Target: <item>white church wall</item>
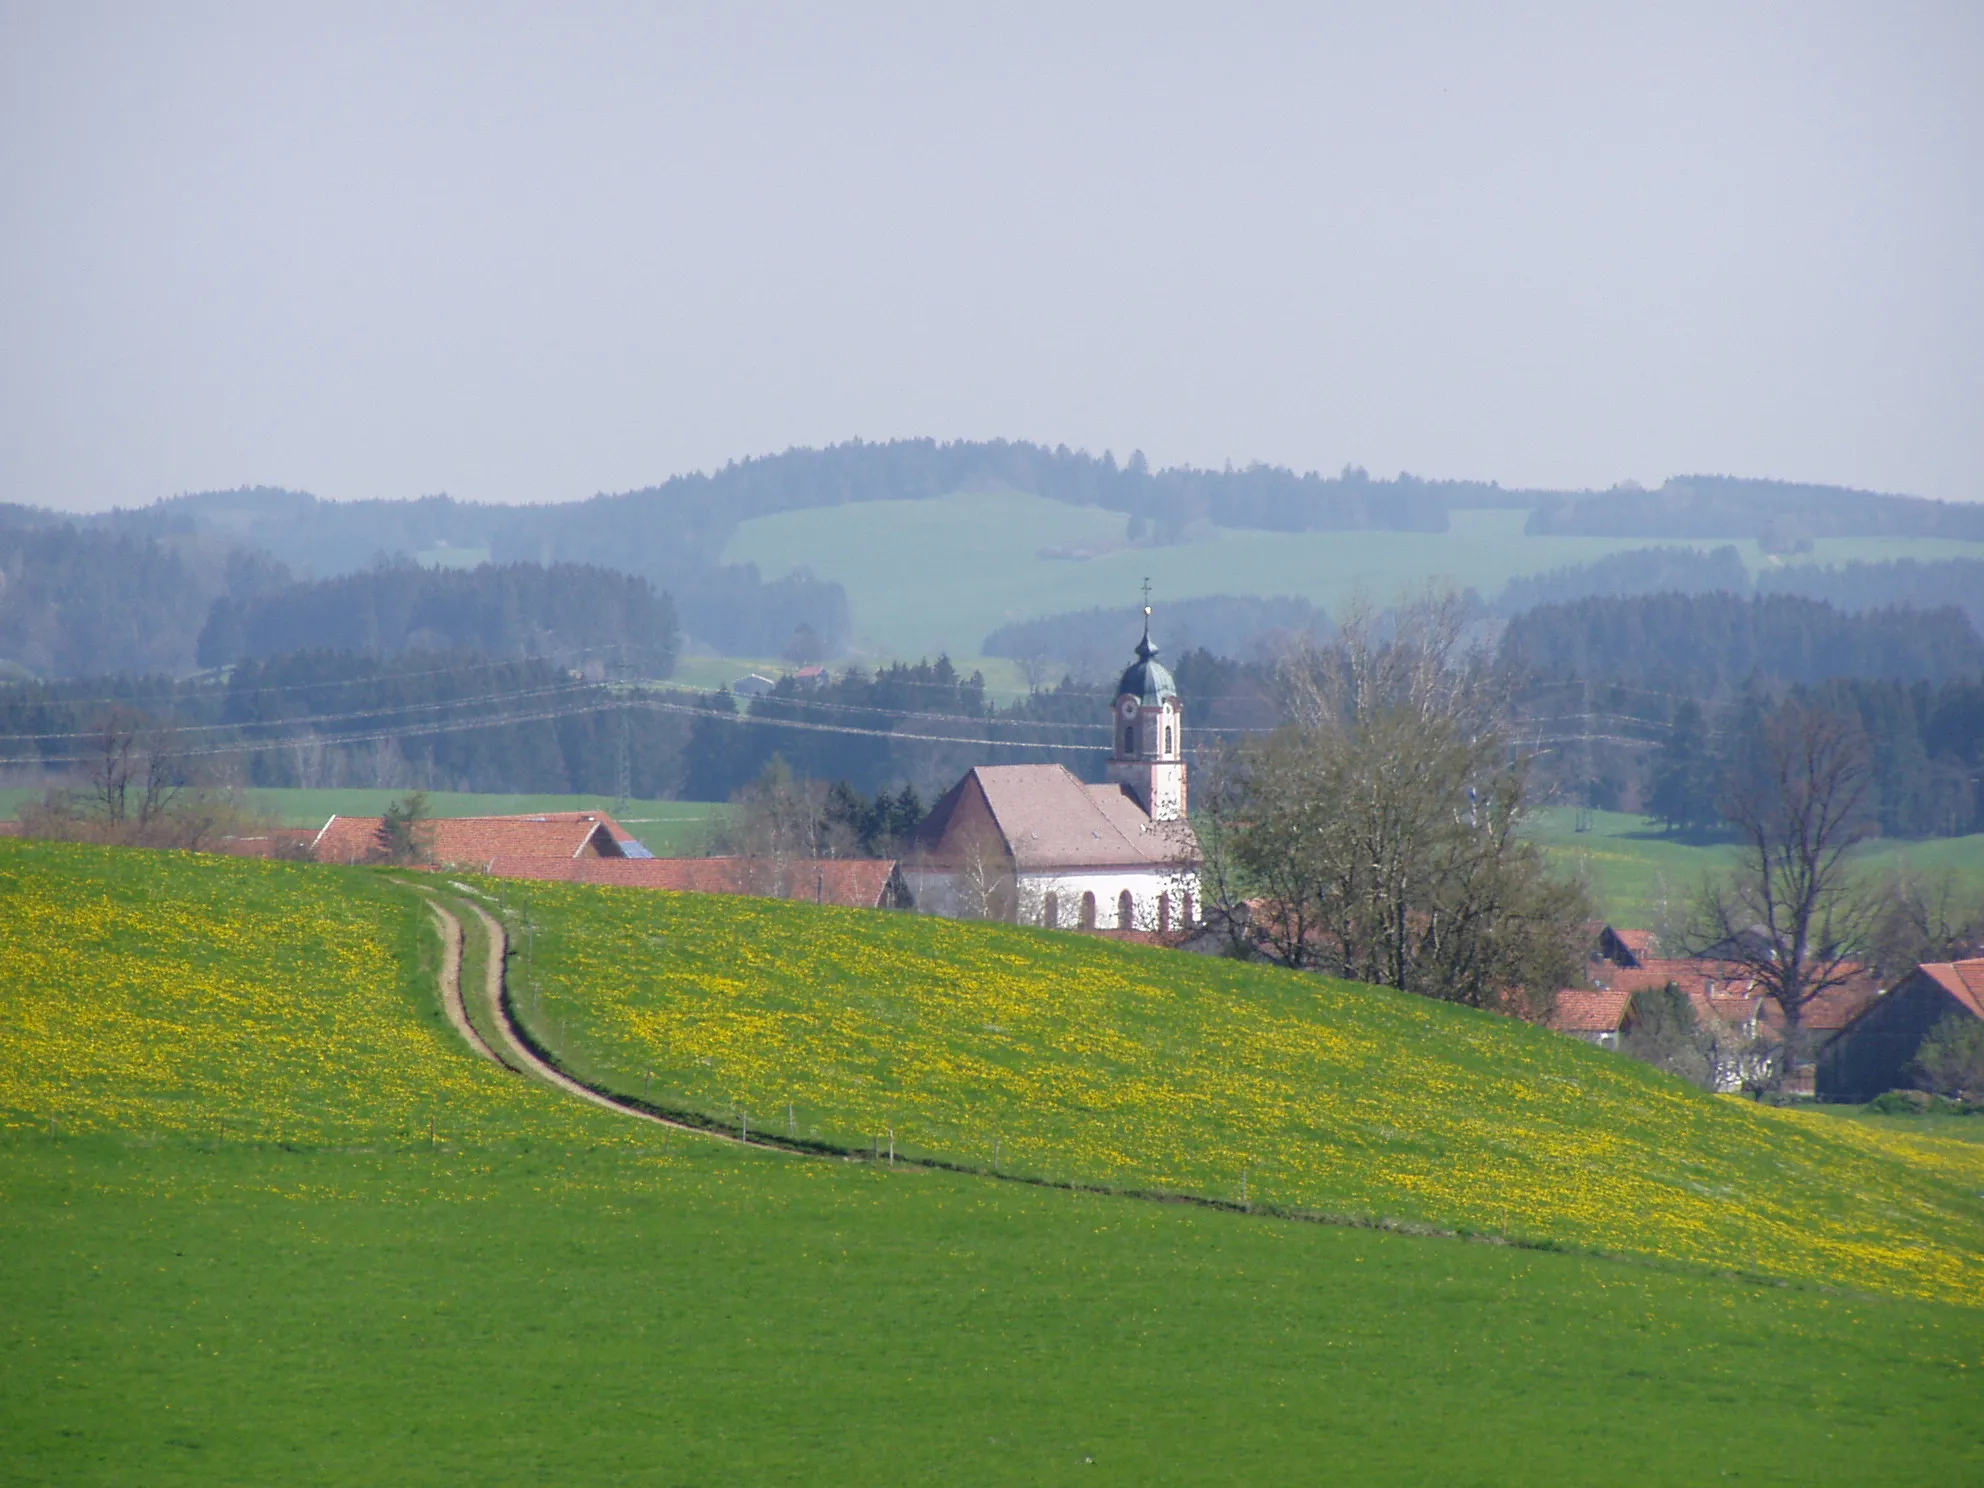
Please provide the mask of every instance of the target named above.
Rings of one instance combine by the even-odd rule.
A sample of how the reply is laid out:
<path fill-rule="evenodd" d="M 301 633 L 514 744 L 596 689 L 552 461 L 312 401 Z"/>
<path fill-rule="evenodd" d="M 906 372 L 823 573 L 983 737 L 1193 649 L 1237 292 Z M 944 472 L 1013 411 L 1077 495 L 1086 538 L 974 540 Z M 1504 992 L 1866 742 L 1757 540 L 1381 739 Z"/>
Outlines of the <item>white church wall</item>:
<path fill-rule="evenodd" d="M 1094 872 L 1068 872 L 1021 875 L 1016 898 L 1019 922 L 1045 926 L 1047 901 L 1051 894 L 1057 907 L 1057 928 L 1072 929 L 1081 927 L 1083 898 L 1087 893 L 1095 896 L 1095 928 L 1157 931 L 1160 919 L 1160 896 L 1170 895 L 1171 928 L 1183 926 L 1188 900 L 1194 920 L 1199 914 L 1198 876 L 1193 872 L 1151 869 L 1131 869 Z M 1131 924 L 1121 923 L 1120 900 L 1126 889 L 1132 896 Z"/>
<path fill-rule="evenodd" d="M 1095 928 L 1157 931 L 1160 920 L 1160 896 L 1170 895 L 1171 929 L 1184 926 L 1188 907 L 1193 922 L 1201 915 L 1198 878 L 1195 872 L 1148 869 L 1022 874 L 1012 895 L 1017 923 L 1045 926 L 1048 896 L 1057 902 L 1057 928 L 1080 929 L 1084 894 L 1095 895 Z M 924 869 L 905 869 L 902 874 L 918 911 L 948 918 L 984 918 L 985 888 L 956 873 Z M 1131 924 L 1121 924 L 1120 897 L 1126 889 L 1132 896 Z"/>

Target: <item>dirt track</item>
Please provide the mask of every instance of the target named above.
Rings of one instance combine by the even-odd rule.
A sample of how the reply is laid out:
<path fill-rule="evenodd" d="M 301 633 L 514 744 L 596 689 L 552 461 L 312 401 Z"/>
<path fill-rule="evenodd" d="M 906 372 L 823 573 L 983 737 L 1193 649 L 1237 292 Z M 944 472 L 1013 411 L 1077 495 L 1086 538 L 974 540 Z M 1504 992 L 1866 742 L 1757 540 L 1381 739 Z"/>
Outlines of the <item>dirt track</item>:
<path fill-rule="evenodd" d="M 580 1083 L 541 1057 L 513 1021 L 503 992 L 507 937 L 500 923 L 472 902 L 467 906 L 480 922 L 488 948 L 481 994 L 501 1048 L 492 1048 L 468 1017 L 461 983 L 463 929 L 458 917 L 432 899 L 426 900 L 437 917 L 445 944 L 440 989 L 449 1020 L 475 1050 L 494 1062 L 525 1073 L 589 1103 L 635 1119 L 763 1151 L 802 1155 L 770 1143 L 760 1143 L 707 1127 L 678 1121 L 624 1102 Z"/>

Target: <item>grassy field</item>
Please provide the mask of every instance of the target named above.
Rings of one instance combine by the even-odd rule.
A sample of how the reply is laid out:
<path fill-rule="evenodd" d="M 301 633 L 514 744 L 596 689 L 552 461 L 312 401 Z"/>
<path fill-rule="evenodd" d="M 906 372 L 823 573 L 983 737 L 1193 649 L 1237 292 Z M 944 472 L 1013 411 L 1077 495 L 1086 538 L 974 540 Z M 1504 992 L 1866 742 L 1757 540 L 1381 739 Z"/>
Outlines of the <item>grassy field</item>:
<path fill-rule="evenodd" d="M 492 882 L 518 924 L 531 925 L 532 959 L 517 975 L 525 1018 L 565 1065 L 592 1083 L 723 1120 L 867 1150 L 885 1146 L 986 1171 L 1198 1196 L 1367 1221 L 1396 1221 L 1950 1300 L 1984 1289 L 1984 1151 L 1715 1098 L 1641 1065 L 1514 1021 L 1391 992 L 1069 934 L 749 900 Z"/>
<path fill-rule="evenodd" d="M 1692 894 L 1705 876 L 1725 869 L 1733 860 L 1733 849 L 1727 846 L 1694 844 L 1671 838 L 1640 816 L 1602 812 L 1583 813 L 1588 830 L 1575 830 L 1581 815 L 1572 808 L 1547 808 L 1534 814 L 1528 831 L 1563 868 L 1583 876 L 1605 918 L 1618 926 L 1679 932 L 1685 923 Z M 1874 873 L 1951 871 L 1975 890 L 1984 893 L 1984 834 L 1922 841 L 1873 841 L 1861 851 L 1860 861 Z"/>
<path fill-rule="evenodd" d="M 779 514 L 743 522 L 724 553 L 725 562 L 754 562 L 773 578 L 802 565 L 847 587 L 858 647 L 879 655 L 972 657 L 990 632 L 1010 620 L 1107 604 L 1134 605 L 1144 576 L 1151 578 L 1160 615 L 1165 601 L 1212 594 L 1296 595 L 1334 610 L 1360 591 L 1381 604 L 1431 579 L 1472 587 L 1490 596 L 1509 580 L 1649 544 L 1643 539 L 1524 536 L 1525 511 L 1460 511 L 1446 533 L 1346 532 L 1284 533 L 1214 529 L 1201 541 L 1166 547 L 1127 547 L 1124 515 L 1016 493 L 959 494 L 928 501 L 872 502 Z M 1803 561 L 1824 563 L 1904 557 L 1975 556 L 1984 545 L 1909 539 L 1821 540 Z M 1736 544 L 1753 570 L 1776 562 L 1748 541 Z M 1095 551 L 1089 558 L 1044 557 L 1053 549 Z"/>
<path fill-rule="evenodd" d="M 436 950 L 423 907 L 383 874 L 0 840 L 0 1441 L 0 1483 L 1045 1482 L 1315 1482 L 1319 1473 L 1361 1483 L 1696 1483 L 1734 1469 L 1751 1482 L 1957 1482 L 1984 1469 L 1984 1308 L 1743 1282 L 1705 1273 L 1132 1201 L 905 1167 L 802 1159 L 634 1125 L 478 1062 L 451 1042 L 430 988 Z"/>
<path fill-rule="evenodd" d="M 632 800 L 617 803 L 610 797 L 579 795 L 482 794 L 455 792 L 429 792 L 428 809 L 438 817 L 577 811 L 610 812 L 657 855 L 692 855 L 702 850 L 709 828 L 728 808 L 720 803 Z M 320 826 L 332 815 L 377 816 L 405 791 L 354 788 L 317 790 L 289 789 L 252 790 L 245 793 L 250 806 L 285 826 Z M 40 790 L 0 791 L 0 819 L 14 816 L 23 804 L 41 799 Z"/>

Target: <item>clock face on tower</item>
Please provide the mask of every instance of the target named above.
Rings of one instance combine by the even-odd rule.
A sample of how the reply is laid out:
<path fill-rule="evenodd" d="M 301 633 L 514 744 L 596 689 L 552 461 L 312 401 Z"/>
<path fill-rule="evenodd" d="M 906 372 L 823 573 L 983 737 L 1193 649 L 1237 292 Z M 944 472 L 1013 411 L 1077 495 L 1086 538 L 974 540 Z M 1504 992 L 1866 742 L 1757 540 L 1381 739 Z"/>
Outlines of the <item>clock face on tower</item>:
<path fill-rule="evenodd" d="M 1123 717 L 1127 721 L 1133 718 L 1137 710 L 1137 703 L 1135 699 L 1125 696 L 1120 705 L 1120 711 Z"/>

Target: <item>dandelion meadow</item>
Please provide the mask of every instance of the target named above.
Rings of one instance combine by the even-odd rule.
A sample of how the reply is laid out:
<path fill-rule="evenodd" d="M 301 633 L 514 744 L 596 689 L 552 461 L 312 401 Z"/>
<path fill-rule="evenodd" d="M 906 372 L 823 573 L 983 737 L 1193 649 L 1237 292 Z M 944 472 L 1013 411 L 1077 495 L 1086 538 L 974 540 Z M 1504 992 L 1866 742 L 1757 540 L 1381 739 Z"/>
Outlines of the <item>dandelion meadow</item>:
<path fill-rule="evenodd" d="M 798 1158 L 623 1121 L 476 1060 L 455 1043 L 434 1002 L 435 937 L 421 901 L 383 873 L 0 841 L 0 982 L 7 1030 L 0 1048 L 0 1484 L 925 1482 L 976 1483 L 1429 1483 L 1962 1482 L 1984 1471 L 1984 1308 L 1747 1282 L 1703 1271 L 1308 1224 L 881 1164 Z M 257 1123 L 285 1096 L 319 1124 L 276 1133 Z"/>
<path fill-rule="evenodd" d="M 106 851 L 77 845 L 0 840 L 0 1124 L 74 1134 L 107 1131 L 314 1144 L 598 1133 L 601 1139 L 619 1136 L 624 1125 L 543 1101 L 519 1080 L 462 1054 L 434 999 L 440 943 L 423 902 L 373 873 L 190 854 Z"/>
<path fill-rule="evenodd" d="M 523 1008 L 545 1042 L 585 1079 L 715 1116 L 870 1150 L 892 1138 L 897 1150 L 1044 1178 L 1218 1197 L 1347 1217 L 1406 1221 L 1904 1295 L 1976 1302 L 1984 1290 L 1984 1149 L 1973 1143 L 1892 1137 L 1865 1127 L 1709 1095 L 1625 1059 L 1501 1017 L 1355 985 L 1069 934 L 753 900 L 505 883 L 513 919 L 534 926 Z"/>

